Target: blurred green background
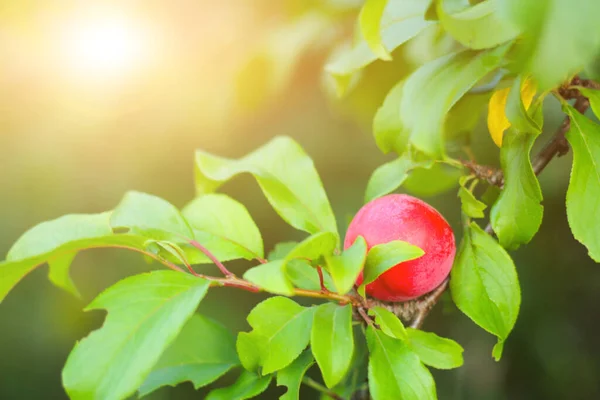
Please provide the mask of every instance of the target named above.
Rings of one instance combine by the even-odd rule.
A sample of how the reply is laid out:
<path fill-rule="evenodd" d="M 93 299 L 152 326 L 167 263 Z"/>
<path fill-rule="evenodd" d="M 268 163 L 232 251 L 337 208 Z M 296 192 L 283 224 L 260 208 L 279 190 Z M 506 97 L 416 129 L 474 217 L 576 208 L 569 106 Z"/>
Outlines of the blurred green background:
<path fill-rule="evenodd" d="M 370 131 L 370 119 L 391 84 L 405 73 L 408 55 L 426 58 L 416 42 L 400 50 L 396 62 L 374 65 L 348 98 L 338 101 L 327 95 L 322 84 L 322 69 L 328 49 L 347 29 L 355 15 L 356 1 L 325 1 L 316 7 L 327 17 L 305 32 L 293 22 L 318 2 L 212 1 L 90 2 L 84 6 L 75 1 L 0 0 L 0 193 L 0 252 L 5 253 L 20 234 L 35 224 L 68 213 L 99 212 L 113 208 L 128 189 L 156 194 L 181 207 L 193 197 L 193 157 L 196 147 L 225 156 L 239 157 L 277 135 L 292 135 L 314 159 L 343 231 L 348 218 L 360 208 L 369 173 L 388 159 L 376 147 Z M 500 363 L 492 361 L 491 352 L 495 339 L 481 330 L 446 301 L 437 306 L 423 327 L 459 341 L 465 349 L 465 366 L 455 371 L 434 371 L 440 399 L 600 399 L 600 312 L 600 271 L 568 230 L 564 204 L 571 160 L 569 155 L 554 161 L 541 175 L 545 212 L 541 230 L 531 244 L 514 253 L 523 295 L 520 315 Z M 45 267 L 37 269 L 20 284 L 0 306 L 0 399 L 66 399 L 60 384 L 60 370 L 74 342 L 102 324 L 102 312 L 83 313 L 82 308 L 104 288 L 126 276 L 159 266 L 146 264 L 139 256 L 118 250 L 91 250 L 78 255 L 72 274 L 84 297 L 80 301 L 48 284 Z M 243 177 L 225 185 L 224 191 L 246 204 L 260 227 L 268 250 L 277 242 L 303 237 L 275 215 L 250 177 Z M 244 316 L 262 297 L 230 289 L 214 289 L 203 302 L 199 311 L 222 321 L 233 330 L 248 330 Z M 473 146 L 480 162 L 497 165 L 498 154 L 482 119 L 473 133 Z M 460 238 L 459 203 L 454 189 L 444 194 L 425 198 L 446 216 Z M 150 396 L 153 400 L 203 398 L 189 384 L 163 389 Z M 557 104 L 547 104 L 545 131 L 541 144 L 563 119 Z M 115 41 L 91 46 L 97 35 L 93 27 L 107 27 Z M 274 398 L 282 391 L 274 387 L 260 398 Z M 317 398 L 317 393 L 303 388 L 302 399 Z M 242 272 L 248 263 L 232 263 L 232 270 Z"/>

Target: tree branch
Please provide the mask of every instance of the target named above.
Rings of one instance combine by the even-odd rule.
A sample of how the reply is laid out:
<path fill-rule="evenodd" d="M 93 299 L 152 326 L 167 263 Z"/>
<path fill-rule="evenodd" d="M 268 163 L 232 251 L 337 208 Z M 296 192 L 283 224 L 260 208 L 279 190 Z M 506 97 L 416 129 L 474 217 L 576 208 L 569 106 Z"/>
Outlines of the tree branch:
<path fill-rule="evenodd" d="M 444 280 L 440 286 L 430 293 L 422 300 L 418 304 L 417 312 L 413 319 L 411 323 L 411 328 L 419 329 L 422 325 L 426 317 L 434 306 L 435 306 L 447 288 L 449 283 L 449 277 Z"/>

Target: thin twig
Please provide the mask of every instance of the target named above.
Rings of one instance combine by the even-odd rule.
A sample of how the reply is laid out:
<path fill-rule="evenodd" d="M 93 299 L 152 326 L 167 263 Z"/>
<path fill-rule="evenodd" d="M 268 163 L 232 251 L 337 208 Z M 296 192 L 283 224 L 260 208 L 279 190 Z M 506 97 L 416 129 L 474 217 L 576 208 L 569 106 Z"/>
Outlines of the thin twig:
<path fill-rule="evenodd" d="M 326 395 L 335 400 L 345 400 L 341 396 L 334 392 L 330 390 L 326 387 L 313 379 L 305 376 L 302 380 L 302 383 Z"/>
<path fill-rule="evenodd" d="M 368 325 L 373 326 L 374 324 L 373 320 L 372 320 L 368 314 L 362 306 L 356 307 L 359 314 Z"/>
<path fill-rule="evenodd" d="M 231 277 L 236 276 L 228 270 L 209 250 L 196 241 L 194 240 L 190 240 L 189 243 L 193 246 L 195 247 L 207 256 L 219 269 L 226 277 Z"/>
<path fill-rule="evenodd" d="M 326 288 L 324 281 L 324 277 L 323 272 L 321 266 L 317 266 L 316 268 L 318 273 L 321 291 L 321 292 L 326 293 L 330 291 Z"/>

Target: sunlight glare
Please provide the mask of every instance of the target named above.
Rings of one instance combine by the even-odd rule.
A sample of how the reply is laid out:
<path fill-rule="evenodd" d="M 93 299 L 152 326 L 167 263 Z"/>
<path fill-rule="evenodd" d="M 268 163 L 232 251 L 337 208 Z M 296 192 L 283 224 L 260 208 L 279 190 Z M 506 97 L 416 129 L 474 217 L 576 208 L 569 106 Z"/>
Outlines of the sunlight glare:
<path fill-rule="evenodd" d="M 134 20 L 119 16 L 102 15 L 98 17 L 79 19 L 65 30 L 64 43 L 65 50 L 72 72 L 88 79 L 112 78 L 123 75 L 142 65 L 150 42 L 141 25 Z"/>

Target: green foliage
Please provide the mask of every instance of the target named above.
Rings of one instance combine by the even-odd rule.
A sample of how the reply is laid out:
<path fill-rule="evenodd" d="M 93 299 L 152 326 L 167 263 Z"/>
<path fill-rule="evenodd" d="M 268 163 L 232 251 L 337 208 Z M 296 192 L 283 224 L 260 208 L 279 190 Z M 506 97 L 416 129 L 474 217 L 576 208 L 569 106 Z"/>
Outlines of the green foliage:
<path fill-rule="evenodd" d="M 101 247 L 122 247 L 143 251 L 146 238 L 128 234 L 114 235 L 109 224 L 110 212 L 99 214 L 87 214 L 67 215 L 54 220 L 42 223 L 32 228 L 20 237 L 7 254 L 7 259 L 0 263 L 0 302 L 13 287 L 28 273 L 41 264 L 51 261 L 50 277 L 52 282 L 72 292 L 76 290 L 69 277 L 68 270 L 75 253 L 86 248 Z"/>
<path fill-rule="evenodd" d="M 416 353 L 423 363 L 432 367 L 439 369 L 450 369 L 460 367 L 463 363 L 463 348 L 457 343 L 450 339 L 440 337 L 434 333 L 408 328 L 407 331 L 409 340 L 408 342 L 410 347 Z"/>
<path fill-rule="evenodd" d="M 373 246 L 369 251 L 366 261 L 364 271 L 364 280 L 358 289 L 359 293 L 364 296 L 366 285 L 374 281 L 380 275 L 399 263 L 415 259 L 420 257 L 425 253 L 422 249 L 407 242 L 398 240 Z"/>
<path fill-rule="evenodd" d="M 251 259 L 264 257 L 264 252 L 262 238 L 259 230 L 246 208 L 240 203 L 226 195 L 218 194 L 206 194 L 193 200 L 183 208 L 182 213 L 192 228 L 194 238 L 213 253 L 219 260 L 224 261 L 240 258 Z M 202 255 L 206 263 L 210 261 L 206 256 Z"/>
<path fill-rule="evenodd" d="M 569 224 L 575 238 L 587 247 L 590 257 L 600 263 L 600 237 L 596 212 L 599 208 L 600 196 L 600 127 L 569 106 L 565 105 L 565 110 L 571 118 L 571 124 L 566 136 L 573 149 L 574 158 L 570 181 L 567 193 L 566 205 Z"/>
<path fill-rule="evenodd" d="M 406 343 L 398 339 L 393 338 L 370 326 L 367 329 L 367 340 L 370 353 L 369 358 L 369 379 L 371 396 L 375 400 L 382 400 L 405 399 L 410 400 L 437 399 L 434 380 L 429 371 L 423 365 L 417 356 Z"/>
<path fill-rule="evenodd" d="M 500 244 L 487 234 L 474 222 L 465 228 L 465 234 L 457 255 L 451 275 L 450 285 L 452 297 L 458 308 L 480 326 L 498 337 L 498 343 L 494 349 L 494 356 L 498 361 L 501 355 L 503 343 L 512 329 L 516 321 L 521 300 L 519 285 L 515 268 L 512 260 Z"/>
<path fill-rule="evenodd" d="M 522 244 L 528 243 L 538 231 L 542 221 L 543 212 L 541 188 L 532 168 L 529 157 L 536 135 L 527 133 L 521 133 L 511 128 L 504 135 L 501 151 L 501 161 L 504 172 L 504 188 L 491 210 L 491 222 L 502 246 L 510 250 L 518 248 Z"/>
<path fill-rule="evenodd" d="M 460 186 L 459 190 L 458 195 L 461 201 L 462 211 L 465 215 L 471 218 L 484 218 L 484 211 L 487 206 L 482 202 L 478 200 L 470 189 L 465 186 L 468 181 L 470 177 L 466 176 L 462 176 L 460 180 Z M 474 180 L 475 184 L 478 182 Z"/>
<path fill-rule="evenodd" d="M 390 193 L 394 191 L 404 183 L 413 169 L 424 164 L 413 161 L 410 156 L 404 155 L 390 162 L 383 164 L 374 171 L 368 183 L 365 195 L 365 202 L 368 202 L 374 199 Z"/>
<path fill-rule="evenodd" d="M 352 308 L 350 305 L 340 306 L 333 303 L 327 303 L 318 307 L 314 313 L 314 319 L 312 328 L 310 341 L 312 352 L 321 370 L 325 383 L 329 387 L 333 387 L 338 384 L 348 371 L 351 362 L 354 349 L 354 342 L 352 328 Z"/>
<path fill-rule="evenodd" d="M 160 359 L 139 389 L 140 396 L 144 396 L 161 387 L 168 385 L 173 386 L 186 381 L 191 381 L 196 389 L 197 389 L 213 382 L 232 368 L 240 364 L 236 353 L 235 340 L 232 334 L 218 322 L 199 315 L 194 315 L 188 321 L 172 344 L 162 355 Z"/>
<path fill-rule="evenodd" d="M 162 353 L 176 337 L 186 322 L 190 318 L 208 289 L 209 281 L 171 271 L 156 271 L 125 279 L 103 292 L 85 310 L 106 309 L 108 313 L 104 326 L 77 344 L 68 358 L 62 375 L 64 386 L 71 399 L 100 398 L 124 398 L 136 391 L 150 372 Z"/>
<path fill-rule="evenodd" d="M 414 37 L 434 22 L 424 20 L 424 13 L 427 6 L 426 2 L 418 0 L 391 0 L 386 7 L 380 21 L 374 17 L 362 25 L 368 25 L 377 24 L 380 29 L 380 41 L 383 48 L 390 52 Z M 363 39 L 346 51 L 340 54 L 331 62 L 325 66 L 325 70 L 334 76 L 338 82 L 339 94 L 344 92 L 348 82 L 348 76 L 374 62 L 378 57 L 370 48 L 368 42 Z M 377 26 L 369 26 L 368 32 L 375 32 Z"/>
<path fill-rule="evenodd" d="M 196 152 L 196 187 L 199 194 L 211 193 L 218 189 L 222 184 L 236 175 L 245 172 L 251 173 L 256 179 L 267 199 L 280 216 L 293 227 L 310 233 L 327 232 L 337 234 L 336 221 L 319 177 L 312 161 L 298 144 L 288 137 L 277 137 L 261 148 L 238 160 L 225 159 L 200 151 Z"/>
<path fill-rule="evenodd" d="M 216 389 L 212 391 L 207 395 L 206 400 L 232 400 L 230 399 L 242 400 L 249 399 L 259 395 L 265 391 L 269 385 L 272 379 L 272 375 L 260 376 L 254 373 L 245 370 L 239 377 L 234 384 L 228 387 Z"/>
<path fill-rule="evenodd" d="M 346 294 L 351 290 L 357 279 L 365 264 L 367 253 L 367 245 L 365 240 L 360 235 L 352 245 L 339 256 L 326 256 L 326 261 L 327 267 L 331 275 L 337 293 L 342 294 Z"/>
<path fill-rule="evenodd" d="M 255 267 L 250 269 L 244 273 L 244 279 L 257 285 L 265 290 L 276 294 L 280 294 L 290 296 L 294 294 L 294 288 L 286 274 L 284 260 L 276 260 Z"/>
<path fill-rule="evenodd" d="M 247 370 L 255 370 L 260 367 L 262 375 L 270 374 L 286 367 L 296 359 L 309 343 L 314 309 L 302 307 L 293 301 L 283 297 L 272 297 L 262 302 L 251 311 L 247 318 L 250 325 L 253 329 L 250 333 L 240 333 L 238 337 L 237 348 L 240 359 Z"/>
<path fill-rule="evenodd" d="M 302 380 L 309 368 L 313 365 L 315 361 L 311 351 L 307 350 L 301 355 L 291 364 L 287 367 L 277 372 L 277 386 L 286 386 L 287 390 L 285 394 L 280 397 L 280 400 L 299 400 L 299 393 Z"/>
<path fill-rule="evenodd" d="M 400 116 L 404 129 L 408 132 L 409 142 L 413 146 L 433 158 L 442 158 L 445 153 L 443 133 L 445 116 L 456 102 L 482 78 L 502 65 L 504 55 L 508 50 L 508 46 L 503 46 L 479 53 L 468 51 L 463 51 L 447 55 L 423 65 L 407 78 L 404 85 L 403 95 L 400 106 Z"/>
<path fill-rule="evenodd" d="M 366 0 L 360 12 L 359 17 L 360 26 L 362 34 L 367 44 L 373 53 L 379 58 L 383 60 L 391 60 L 391 56 L 383 43 L 381 32 L 381 23 L 388 0 Z"/>
<path fill-rule="evenodd" d="M 543 91 L 558 85 L 591 61 L 597 54 L 600 47 L 600 33 L 598 32 L 596 16 L 600 13 L 600 3 L 586 0 L 550 0 L 546 1 L 530 0 L 502 0 L 501 5 L 500 15 L 523 32 L 514 46 L 519 70 L 532 74 Z M 572 21 L 577 21 L 575 29 L 564 29 L 572 25 Z"/>
<path fill-rule="evenodd" d="M 390 311 L 380 306 L 377 306 L 370 309 L 369 314 L 374 316 L 375 322 L 380 328 L 382 332 L 388 335 L 388 336 L 403 340 L 407 340 L 408 336 L 407 332 L 401 320 L 394 314 Z"/>
<path fill-rule="evenodd" d="M 182 238 L 193 238 L 194 236 L 190 226 L 178 209 L 163 199 L 148 194 L 137 192 L 128 192 L 121 202 L 112 213 L 110 219 L 110 224 L 113 229 L 127 229 L 133 233 L 159 240 L 166 240 L 181 241 Z"/>
<path fill-rule="evenodd" d="M 437 15 L 443 27 L 452 37 L 465 46 L 474 49 L 486 49 L 496 46 L 513 39 L 519 34 L 519 30 L 513 25 L 501 17 L 498 12 L 503 0 L 485 0 L 471 6 L 465 6 L 465 2 L 461 0 L 434 0 L 437 5 Z"/>

